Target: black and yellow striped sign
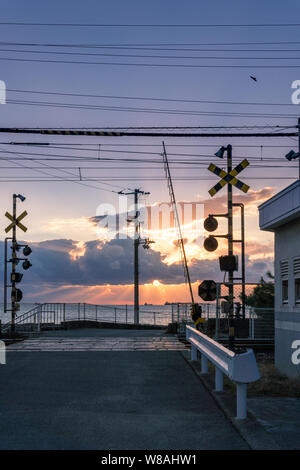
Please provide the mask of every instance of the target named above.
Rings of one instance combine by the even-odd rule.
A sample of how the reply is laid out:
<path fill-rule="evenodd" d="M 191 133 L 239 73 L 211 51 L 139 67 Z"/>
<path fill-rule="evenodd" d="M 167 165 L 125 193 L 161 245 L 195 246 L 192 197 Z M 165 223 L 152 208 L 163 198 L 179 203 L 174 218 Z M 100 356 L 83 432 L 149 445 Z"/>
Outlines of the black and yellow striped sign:
<path fill-rule="evenodd" d="M 77 129 L 41 129 L 43 128 L 35 129 L 29 129 L 7 128 L 0 128 L 0 133 L 15 133 L 32 134 L 55 135 L 59 135 L 66 136 L 64 135 L 73 136 L 109 136 L 114 137 L 114 136 L 118 137 L 126 134 L 127 133 L 116 131 L 93 130 Z"/>
<path fill-rule="evenodd" d="M 22 219 L 28 214 L 26 210 L 15 219 L 13 217 L 10 213 L 6 212 L 5 215 L 11 222 L 11 224 L 6 227 L 5 232 L 7 233 L 14 227 L 12 226 L 16 226 L 18 227 L 25 232 L 27 231 L 27 227 L 24 226 L 21 222 Z"/>
<path fill-rule="evenodd" d="M 214 187 L 209 190 L 209 193 L 212 197 L 221 189 L 227 184 L 230 184 L 236 187 L 245 193 L 249 190 L 249 186 L 238 179 L 236 177 L 239 173 L 249 165 L 249 160 L 245 159 L 232 170 L 229 173 L 212 164 L 209 165 L 208 169 L 216 175 L 221 177 L 221 179 Z"/>

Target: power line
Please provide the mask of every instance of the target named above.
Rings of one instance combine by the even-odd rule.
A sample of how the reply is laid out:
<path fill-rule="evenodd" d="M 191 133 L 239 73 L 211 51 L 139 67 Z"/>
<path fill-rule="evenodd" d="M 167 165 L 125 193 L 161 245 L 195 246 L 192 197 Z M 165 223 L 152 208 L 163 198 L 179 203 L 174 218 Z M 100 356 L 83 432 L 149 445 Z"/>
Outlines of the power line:
<path fill-rule="evenodd" d="M 150 163 L 161 163 L 161 153 L 156 152 L 122 151 L 112 150 L 108 150 L 105 152 L 133 154 L 132 153 L 145 156 L 150 154 L 151 158 L 113 158 L 104 156 L 100 159 L 95 157 L 86 157 L 70 155 L 66 155 L 47 153 L 27 152 L 13 151 L 2 149 L 0 153 L 8 154 L 13 156 L 16 155 L 22 156 L 22 160 L 28 160 L 32 161 L 39 160 L 68 161 L 84 162 L 88 161 L 93 162 L 97 161 L 102 163 L 114 161 L 127 163 L 127 162 Z M 174 157 L 193 157 L 196 159 L 182 160 L 174 158 L 169 162 L 188 165 L 197 163 L 199 165 L 210 162 L 208 161 L 216 156 L 208 154 L 196 154 L 174 153 L 169 153 Z M 248 157 L 249 160 L 254 161 L 262 161 L 262 157 Z M 264 157 L 263 161 L 274 161 L 280 158 L 268 157 Z M 232 159 L 239 159 L 243 157 L 239 155 L 235 155 Z M 40 158 L 27 158 L 28 155 L 36 157 Z M 158 159 L 154 159 L 152 155 L 159 157 Z M 13 160 L 13 157 L 5 159 L 8 160 Z M 205 160 L 199 161 L 203 156 Z"/>
<path fill-rule="evenodd" d="M 142 155 L 161 156 L 161 152 L 132 150 L 124 150 L 106 149 L 102 149 L 101 157 L 98 156 L 97 158 L 93 157 L 91 158 L 98 160 L 98 161 L 105 160 L 103 156 L 108 153 L 127 154 Z M 48 145 L 46 149 L 58 150 L 73 150 L 83 152 L 81 151 L 96 152 L 98 155 L 99 149 L 95 148 L 87 148 L 83 147 L 79 148 L 73 147 L 70 145 L 66 146 L 58 144 Z M 175 156 L 197 157 L 201 157 L 212 158 L 213 156 L 209 154 L 204 154 L 196 153 L 198 154 L 184 153 L 177 153 L 168 152 L 169 156 Z M 53 154 L 29 153 L 23 152 L 23 154 L 34 155 L 39 155 L 58 156 L 57 154 Z M 74 158 L 84 159 L 86 157 L 74 156 Z M 237 155 L 232 158 L 242 158 L 242 156 Z M 32 145 L 34 148 L 39 147 L 39 144 Z M 170 147 L 176 147 L 176 145 L 167 145 Z M 256 148 L 260 148 L 263 146 L 253 146 Z M 10 150 L 6 152 L 14 153 L 15 152 Z M 212 146 L 207 146 L 216 148 L 216 145 Z M 194 148 L 201 147 L 196 145 Z M 290 146 L 281 146 L 285 148 Z M 277 146 L 269 146 L 273 148 Z M 65 154 L 61 156 L 67 157 Z M 2 144 L 3 145 L 11 145 L 9 144 Z M 45 146 L 41 145 L 42 149 Z M 243 147 L 250 147 L 248 146 L 240 146 Z M 93 145 L 98 145 L 96 144 L 90 144 Z M 143 144 L 140 145 L 143 146 Z"/>
<path fill-rule="evenodd" d="M 54 59 L 36 59 L 14 58 L 10 58 L 0 57 L 1 62 L 2 61 L 33 62 L 34 63 L 55 63 L 59 64 L 96 65 L 126 66 L 146 67 L 150 67 L 177 68 L 238 68 L 245 69 L 243 68 L 252 69 L 258 68 L 261 69 L 289 69 L 300 68 L 300 65 L 259 65 L 255 64 L 243 65 L 229 65 L 206 64 L 207 65 L 199 64 L 166 64 L 140 63 L 108 62 L 74 61 L 62 61 Z"/>
<path fill-rule="evenodd" d="M 94 186 L 86 184 L 81 182 L 77 182 L 78 184 L 89 187 L 95 189 L 102 190 L 110 192 L 117 192 L 115 191 L 109 190 L 105 188 L 101 188 L 98 186 Z M 39 169 L 34 169 L 34 171 L 53 177 L 54 175 Z M 113 187 L 120 189 L 120 186 L 113 185 L 108 183 L 103 182 L 100 184 Z M 54 170 L 62 171 L 65 173 L 67 173 L 73 176 L 75 176 L 75 175 L 67 171 L 61 170 L 58 168 L 57 168 Z M 18 161 L 19 162 L 12 162 L 15 163 L 17 165 L 24 167 L 24 165 Z M 42 163 L 40 162 L 41 165 L 52 168 L 53 167 L 51 167 L 45 163 Z M 3 148 L 0 152 L 3 153 L 8 153 Z M 15 152 L 15 154 L 21 156 L 19 153 Z M 1 160 L 1 156 L 0 158 Z"/>
<path fill-rule="evenodd" d="M 276 57 L 278 56 L 270 57 L 261 56 L 263 57 L 254 56 L 256 57 L 234 56 L 193 56 L 163 55 L 127 54 L 105 53 L 72 52 L 50 51 L 24 50 L 25 49 L 1 49 L 0 47 L 0 52 L 12 52 L 16 53 L 39 54 L 61 55 L 76 56 L 85 56 L 108 57 L 137 58 L 174 59 L 181 59 L 188 60 L 186 59 L 199 60 L 207 59 L 210 60 L 299 60 L 299 57 Z M 244 50 L 239 50 L 238 52 L 247 52 Z M 297 51 L 289 50 L 288 52 L 299 52 Z M 270 50 L 267 52 L 276 52 Z M 278 51 L 281 52 L 286 52 L 284 51 Z M 207 50 L 211 52 L 213 51 Z"/>
<path fill-rule="evenodd" d="M 162 48 L 166 46 L 176 46 L 180 47 L 197 46 L 234 46 L 257 45 L 296 45 L 300 44 L 300 41 L 279 41 L 265 42 L 267 41 L 259 42 L 223 42 L 217 43 L 219 42 L 183 43 L 174 42 L 170 43 L 108 43 L 57 43 L 25 42 L 14 42 L 0 41 L 0 45 L 17 46 L 40 47 L 56 47 L 79 48 L 118 48 L 151 47 L 155 47 Z"/>
<path fill-rule="evenodd" d="M 118 130 L 159 130 L 166 129 L 171 130 L 204 129 L 260 129 L 267 128 L 277 130 L 282 129 L 286 129 L 297 128 L 297 125 L 292 126 L 290 125 L 256 125 L 241 125 L 219 126 L 205 126 L 201 125 L 195 126 L 130 126 L 122 127 L 124 126 L 112 127 L 95 127 L 97 126 L 89 127 L 83 127 L 79 126 L 75 127 L 67 127 L 69 128 L 61 127 L 60 128 L 54 127 L 48 127 L 47 129 L 40 127 L 35 127 L 34 129 L 30 127 L 14 128 L 10 129 L 22 129 L 21 132 L 24 130 L 37 131 L 63 131 L 67 132 L 70 130 L 74 131 L 79 130 L 89 131 L 90 132 L 95 130 L 99 131 L 103 130 L 107 131 Z M 3 131 L 4 128 L 0 128 L 0 132 Z"/>
<path fill-rule="evenodd" d="M 44 91 L 28 90 L 12 89 L 8 88 L 7 91 L 18 93 L 43 94 L 49 95 L 66 96 L 71 96 L 91 98 L 119 99 L 126 100 L 156 101 L 167 102 L 197 103 L 218 104 L 242 105 L 269 106 L 296 106 L 291 103 L 276 103 L 254 102 L 247 102 L 225 101 L 208 100 L 190 99 L 159 98 L 155 97 L 127 96 L 109 95 L 87 94 L 76 93 L 58 92 Z"/>
<path fill-rule="evenodd" d="M 297 118 L 298 114 L 267 113 L 234 112 L 220 111 L 206 111 L 171 109 L 153 108 L 131 107 L 100 105 L 95 105 L 64 103 L 51 102 L 31 101 L 7 99 L 6 104 L 46 107 L 53 107 L 71 109 L 96 110 L 103 110 L 110 111 L 155 114 L 180 115 L 199 116 L 229 116 L 246 117 L 269 118 L 277 118 L 286 119 Z"/>
<path fill-rule="evenodd" d="M 79 147 L 81 147 L 76 150 L 85 150 L 99 152 L 98 146 L 100 145 L 102 150 L 106 147 L 157 147 L 161 148 L 161 144 L 146 144 L 108 143 L 103 143 L 99 144 L 95 143 L 77 143 L 79 142 L 68 143 L 64 142 L 63 145 L 68 149 Z M 0 145 L 13 145 L 41 147 L 47 146 L 47 148 L 65 148 L 65 147 L 61 147 L 59 143 L 55 142 L 50 142 L 46 143 L 42 142 L 37 142 L 33 143 L 29 142 L 0 142 Z M 244 144 L 236 145 L 235 143 L 234 148 L 258 148 L 262 149 L 267 148 L 289 148 L 291 145 L 262 145 Z M 217 144 L 168 144 L 168 147 L 178 147 L 197 148 L 202 147 L 213 148 L 217 148 Z M 89 146 L 93 147 L 97 146 L 97 148 L 93 149 L 88 148 L 84 148 L 81 146 Z"/>
<path fill-rule="evenodd" d="M 147 131 L 140 132 L 134 131 L 115 131 L 111 130 L 107 131 L 101 130 L 84 130 L 81 128 L 74 129 L 34 128 L 0 128 L 0 133 L 27 134 L 56 135 L 99 137 L 121 137 L 125 136 L 130 137 L 183 137 L 188 138 L 193 137 L 276 137 L 298 137 L 298 132 L 257 132 L 245 133 L 239 132 L 226 132 L 228 133 L 216 132 L 185 132 L 187 133 L 179 132 L 158 132 L 157 130 L 163 128 L 155 127 L 151 127 L 152 131 L 149 130 L 145 127 L 142 128 L 135 128 L 138 129 L 147 129 Z M 261 126 L 266 128 L 269 127 L 276 129 L 280 127 L 284 128 L 284 126 Z M 296 128 L 299 126 L 289 126 L 289 128 Z M 201 125 L 196 128 L 201 130 Z M 260 126 L 252 126 L 256 128 Z M 157 132 L 153 132 L 155 128 Z M 185 129 L 192 129 L 189 127 Z M 182 126 L 180 129 L 184 129 Z M 122 129 L 121 127 L 117 129 Z"/>
<path fill-rule="evenodd" d="M 63 27 L 118 27 L 131 28 L 135 27 L 142 28 L 149 28 L 147 27 L 156 28 L 194 28 L 227 27 L 295 27 L 299 27 L 300 24 L 296 23 L 250 23 L 248 24 L 244 23 L 226 24 L 222 23 L 212 24 L 148 24 L 128 24 L 116 23 L 118 24 L 110 23 L 49 23 L 27 22 L 0 22 L 0 25 L 11 26 L 40 26 Z"/>
<path fill-rule="evenodd" d="M 82 185 L 81 181 L 75 179 L 59 177 L 38 179 L 32 178 L 27 178 L 22 177 L 18 178 L 14 177 L 10 179 L 0 176 L 0 181 L 3 182 L 68 182 L 75 182 Z M 110 181 L 124 181 L 128 182 L 129 181 L 133 182 L 140 181 L 165 181 L 164 177 L 143 177 L 139 176 L 138 178 L 130 177 L 112 177 Z M 297 176 L 255 176 L 253 177 L 247 177 L 247 180 L 298 180 Z M 213 181 L 215 180 L 211 177 L 202 176 L 204 177 L 174 177 L 173 180 L 180 181 Z M 93 182 L 102 182 L 107 180 L 95 177 L 93 178 L 87 177 L 83 177 L 82 181 Z"/>

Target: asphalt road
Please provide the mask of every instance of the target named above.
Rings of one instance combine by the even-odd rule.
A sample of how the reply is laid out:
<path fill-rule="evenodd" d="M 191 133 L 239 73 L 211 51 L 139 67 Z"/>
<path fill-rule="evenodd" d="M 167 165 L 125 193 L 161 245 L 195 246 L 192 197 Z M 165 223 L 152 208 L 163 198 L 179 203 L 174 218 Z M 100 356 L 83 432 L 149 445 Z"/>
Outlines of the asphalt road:
<path fill-rule="evenodd" d="M 124 351 L 28 351 L 7 352 L 7 364 L 0 367 L 0 449 L 68 449 L 131 450 L 144 449 L 148 450 L 163 449 L 248 449 L 247 445 L 208 393 L 179 351 L 170 350 Z M 78 330 L 73 337 L 78 339 Z M 68 338 L 72 337 L 72 333 L 68 331 Z M 152 336 L 157 337 L 157 331 Z M 84 338 L 88 337 L 85 331 Z"/>

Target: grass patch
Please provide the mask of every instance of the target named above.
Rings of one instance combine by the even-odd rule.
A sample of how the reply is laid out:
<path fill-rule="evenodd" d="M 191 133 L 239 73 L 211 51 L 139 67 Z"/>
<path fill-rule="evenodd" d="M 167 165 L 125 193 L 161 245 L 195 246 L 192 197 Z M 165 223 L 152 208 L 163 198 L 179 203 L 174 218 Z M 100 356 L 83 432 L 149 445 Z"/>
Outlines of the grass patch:
<path fill-rule="evenodd" d="M 296 397 L 300 398 L 300 377 L 294 378 L 289 378 L 285 375 L 281 373 L 277 369 L 274 364 L 266 363 L 263 362 L 258 364 L 261 375 L 261 379 L 253 383 L 248 385 L 248 395 L 253 397 L 256 396 L 287 397 Z"/>
<path fill-rule="evenodd" d="M 300 377 L 294 378 L 290 378 L 279 372 L 273 363 L 259 362 L 258 365 L 261 376 L 261 379 L 256 382 L 249 384 L 247 388 L 249 398 L 250 397 L 256 397 L 260 396 L 273 397 L 293 397 L 300 398 Z M 235 394 L 236 388 L 233 382 L 224 375 L 224 389 Z M 210 362 L 208 369 L 211 376 L 214 374 L 214 367 Z"/>

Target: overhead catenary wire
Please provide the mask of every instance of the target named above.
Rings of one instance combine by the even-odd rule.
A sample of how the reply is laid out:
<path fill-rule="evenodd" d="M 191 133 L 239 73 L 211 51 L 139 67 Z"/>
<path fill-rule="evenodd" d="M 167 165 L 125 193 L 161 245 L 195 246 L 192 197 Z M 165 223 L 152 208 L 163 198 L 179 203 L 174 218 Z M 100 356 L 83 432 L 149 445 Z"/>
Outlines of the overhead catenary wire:
<path fill-rule="evenodd" d="M 296 106 L 291 103 L 277 103 L 234 101 L 224 101 L 201 99 L 186 99 L 153 97 L 137 96 L 103 95 L 88 93 L 89 94 L 77 93 L 64 92 L 41 90 L 27 90 L 7 88 L 7 92 L 37 94 L 47 95 L 66 96 L 89 98 L 117 99 L 126 100 L 154 101 L 167 102 L 189 103 L 214 104 L 244 105 L 255 106 Z"/>
<path fill-rule="evenodd" d="M 12 145 L 42 147 L 47 146 L 47 148 L 63 148 L 70 149 L 80 147 L 76 150 L 98 151 L 99 144 L 95 143 L 90 143 L 86 142 L 82 143 L 75 142 L 71 143 L 65 142 L 62 144 L 56 142 L 34 142 L 36 143 L 28 142 L 9 142 L 0 142 L 0 145 Z M 101 147 L 103 151 L 107 147 L 135 147 L 161 147 L 161 144 L 145 143 L 142 144 L 138 143 L 105 143 L 101 142 Z M 272 145 L 266 144 L 262 145 L 248 144 L 235 144 L 235 148 L 278 148 L 288 148 L 291 146 L 289 144 L 285 145 Z M 218 146 L 214 144 L 172 144 L 168 143 L 168 147 L 178 147 L 197 148 L 201 147 L 210 148 L 215 148 Z M 88 146 L 93 147 L 97 146 L 97 149 L 86 148 L 82 146 Z M 60 147 L 62 145 L 65 147 Z"/>
<path fill-rule="evenodd" d="M 98 157 L 86 157 L 70 155 L 58 154 L 47 153 L 14 151 L 3 149 L 0 152 L 1 153 L 5 153 L 11 155 L 18 155 L 23 157 L 28 155 L 41 157 L 37 159 L 40 160 L 49 157 L 54 157 L 54 159 L 60 158 L 65 159 L 72 159 L 75 161 L 83 161 L 87 160 L 92 161 L 99 161 Z M 142 155 L 150 155 L 152 160 L 146 159 L 142 160 L 141 158 L 135 159 L 137 158 L 113 158 L 102 156 L 100 161 L 110 161 L 139 162 L 143 161 L 148 163 L 151 162 L 156 163 L 160 161 L 160 159 L 155 160 L 152 156 L 160 157 L 162 153 L 156 152 L 129 151 L 115 150 L 107 150 L 102 151 L 109 153 L 126 153 Z M 207 159 L 216 158 L 210 154 L 201 154 L 169 153 L 174 157 L 178 156 L 197 157 L 203 157 Z M 202 163 L 197 160 L 192 161 L 172 159 L 172 162 L 188 164 L 197 162 Z M 234 159 L 238 159 L 242 158 L 241 156 L 235 155 Z M 253 159 L 255 157 L 249 157 L 249 159 Z M 262 160 L 259 157 L 258 160 Z M 266 159 L 269 157 L 265 157 Z"/>
<path fill-rule="evenodd" d="M 107 190 L 109 189 L 97 186 L 90 185 L 82 182 L 78 182 L 74 181 L 74 182 L 87 187 L 94 189 L 106 191 L 111 192 L 116 192 L 118 191 Z M 42 173 L 51 177 L 55 176 L 53 175 L 40 169 L 35 168 L 31 168 L 35 171 Z M 102 182 L 101 185 L 104 185 L 117 188 L 120 189 L 120 186 L 118 186 L 108 183 Z M 61 171 L 70 175 L 74 176 L 74 174 L 70 173 L 71 172 L 64 170 L 59 169 L 61 168 L 55 168 L 56 171 Z M 25 165 L 18 161 L 13 162 L 17 165 L 24 167 Z M 38 162 L 44 166 L 48 167 L 50 166 L 45 163 Z M 6 151 L 2 149 L 2 153 L 4 151 L 6 154 Z M 15 151 L 16 155 L 18 155 L 17 151 L 16 153 Z M 1 156 L 0 160 L 2 160 Z M 54 169 L 53 167 L 50 168 Z"/>
<path fill-rule="evenodd" d="M 248 133 L 238 132 L 178 132 L 179 129 L 192 129 L 192 127 L 185 128 L 181 127 L 169 128 L 165 127 L 161 128 L 157 127 L 145 128 L 147 127 L 125 128 L 126 129 L 131 129 L 123 131 L 121 127 L 117 128 L 103 128 L 103 130 L 86 128 L 59 128 L 8 128 L 0 127 L 0 133 L 21 134 L 32 134 L 68 136 L 105 137 L 176 137 L 183 137 L 187 138 L 196 137 L 262 137 L 297 137 L 299 132 L 282 132 L 277 130 L 279 126 L 262 126 L 266 128 L 272 128 L 274 132 L 246 132 Z M 280 126 L 283 129 L 299 128 L 295 125 L 293 126 Z M 205 127 L 197 126 L 194 129 L 211 129 L 214 127 Z M 168 129 L 168 131 L 162 132 L 161 129 Z M 254 126 L 251 128 L 262 128 L 258 126 Z M 244 127 L 250 129 L 250 126 Z M 169 132 L 172 128 L 173 132 Z"/>
<path fill-rule="evenodd" d="M 300 41 L 271 41 L 231 42 L 192 42 L 194 43 L 188 42 L 181 43 L 179 42 L 167 42 L 159 43 L 157 42 L 153 43 L 149 42 L 137 43 L 138 42 L 130 43 L 75 43 L 35 42 L 16 42 L 0 41 L 0 45 L 26 46 L 51 47 L 75 47 L 86 48 L 118 47 L 145 46 L 155 46 L 159 47 L 170 46 L 179 46 L 183 47 L 188 46 L 231 46 L 260 45 L 273 45 L 300 44 Z"/>
<path fill-rule="evenodd" d="M 296 69 L 300 68 L 300 65 L 280 65 L 276 64 L 272 65 L 250 64 L 245 65 L 225 64 L 222 65 L 218 64 L 169 64 L 163 63 L 159 64 L 155 63 L 129 62 L 100 62 L 67 60 L 47 59 L 16 58 L 8 57 L 0 57 L 0 61 L 13 61 L 20 62 L 43 63 L 50 63 L 69 65 L 67 64 L 90 65 L 124 66 L 144 67 L 167 68 L 219 68 L 242 69 Z"/>
<path fill-rule="evenodd" d="M 191 23 L 187 24 L 179 23 L 164 23 L 160 24 L 156 23 L 85 23 L 67 23 L 63 22 L 59 23 L 49 22 L 7 22 L 1 21 L 0 25 L 7 26 L 37 26 L 42 27 L 46 26 L 57 27 L 91 27 L 116 28 L 166 28 L 217 28 L 250 27 L 299 27 L 300 23 Z"/>
<path fill-rule="evenodd" d="M 295 114 L 269 113 L 231 112 L 223 111 L 206 111 L 171 109 L 143 108 L 100 105 L 96 105 L 60 103 L 18 100 L 7 99 L 6 103 L 10 104 L 34 106 L 47 107 L 54 107 L 72 109 L 97 110 L 102 110 L 118 112 L 148 113 L 153 114 L 181 115 L 198 116 L 226 116 L 249 117 L 265 118 L 278 119 L 276 118 L 285 119 L 291 119 L 299 117 Z"/>
<path fill-rule="evenodd" d="M 276 56 L 274 57 L 257 56 L 253 57 L 241 56 L 194 56 L 163 55 L 136 54 L 104 53 L 77 52 L 73 52 L 51 51 L 47 51 L 16 49 L 6 49 L 0 48 L 0 52 L 8 52 L 32 54 L 39 54 L 77 56 L 89 56 L 104 57 L 141 58 L 145 59 L 149 58 L 162 59 L 173 59 L 196 60 L 201 60 L 205 59 L 212 60 L 299 60 L 299 57 L 289 57 L 285 56 L 281 57 Z M 280 51 L 277 52 L 298 52 L 294 50 Z M 243 50 L 239 50 L 235 52 L 248 52 Z M 207 52 L 218 52 L 211 50 L 207 50 Z M 231 52 L 225 50 L 222 52 Z M 258 52 L 256 49 L 252 52 Z M 268 50 L 267 52 L 276 52 Z"/>

